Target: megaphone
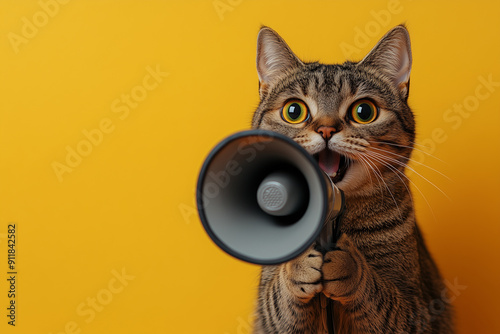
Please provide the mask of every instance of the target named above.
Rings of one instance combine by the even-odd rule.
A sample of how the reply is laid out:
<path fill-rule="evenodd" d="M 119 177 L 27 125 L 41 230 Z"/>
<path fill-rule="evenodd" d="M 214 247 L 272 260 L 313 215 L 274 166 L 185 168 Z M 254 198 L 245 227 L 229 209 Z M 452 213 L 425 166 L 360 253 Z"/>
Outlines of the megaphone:
<path fill-rule="evenodd" d="M 197 185 L 197 206 L 201 222 L 211 239 L 225 252 L 237 258 L 254 264 L 273 265 L 289 261 L 301 254 L 317 240 L 324 246 L 330 241 L 333 227 L 328 225 L 342 211 L 344 199 L 342 191 L 335 186 L 327 174 L 323 172 L 314 159 L 304 148 L 286 136 L 271 131 L 261 130 L 247 130 L 230 136 L 222 141 L 210 152 L 201 169 Z"/>

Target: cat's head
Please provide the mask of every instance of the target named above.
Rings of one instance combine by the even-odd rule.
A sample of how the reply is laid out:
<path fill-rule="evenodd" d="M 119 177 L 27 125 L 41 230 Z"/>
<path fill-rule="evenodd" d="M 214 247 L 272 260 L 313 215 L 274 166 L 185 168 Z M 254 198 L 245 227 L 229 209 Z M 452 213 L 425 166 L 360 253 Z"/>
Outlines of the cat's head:
<path fill-rule="evenodd" d="M 369 196 L 385 184 L 397 176 L 402 179 L 401 175 L 411 153 L 415 132 L 414 117 L 407 103 L 409 88 L 409 80 L 412 61 L 409 34 L 404 26 L 396 26 L 383 37 L 364 59 L 357 63 L 349 62 L 342 64 L 328 65 L 317 63 L 307 63 L 300 60 L 277 33 L 268 27 L 262 27 L 258 35 L 257 56 L 257 67 L 260 84 L 260 103 L 253 116 L 252 128 L 272 130 L 292 138 L 316 158 L 320 166 L 347 195 Z"/>

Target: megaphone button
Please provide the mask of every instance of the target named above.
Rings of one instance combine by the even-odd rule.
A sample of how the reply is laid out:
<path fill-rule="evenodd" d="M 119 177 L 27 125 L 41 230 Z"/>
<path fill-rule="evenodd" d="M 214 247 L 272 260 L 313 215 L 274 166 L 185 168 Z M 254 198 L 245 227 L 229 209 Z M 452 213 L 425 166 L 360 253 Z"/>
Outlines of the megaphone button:
<path fill-rule="evenodd" d="M 281 209 L 285 205 L 288 195 L 286 190 L 284 186 L 277 182 L 270 181 L 262 185 L 260 190 L 261 194 L 258 198 L 260 198 L 259 205 L 267 210 L 272 211 L 277 211 Z"/>
<path fill-rule="evenodd" d="M 279 216 L 286 216 L 295 213 L 300 208 L 303 197 L 304 190 L 294 175 L 286 172 L 275 172 L 266 177 L 261 183 L 257 192 L 257 201 L 261 209 L 270 215 Z"/>

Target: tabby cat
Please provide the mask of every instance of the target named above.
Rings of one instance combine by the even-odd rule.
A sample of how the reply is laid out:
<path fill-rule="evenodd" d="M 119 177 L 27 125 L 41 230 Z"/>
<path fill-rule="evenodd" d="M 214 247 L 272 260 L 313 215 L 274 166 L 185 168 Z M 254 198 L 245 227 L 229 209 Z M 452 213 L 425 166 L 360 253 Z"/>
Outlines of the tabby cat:
<path fill-rule="evenodd" d="M 257 67 L 260 84 L 260 103 L 252 119 L 252 128 L 271 130 L 292 138 L 316 158 L 320 166 L 344 192 L 346 206 L 340 228 L 341 235 L 334 248 L 328 251 L 320 251 L 315 245 L 296 259 L 278 266 L 266 266 L 262 268 L 254 333 L 326 333 L 325 314 L 321 299 L 332 298 L 334 321 L 337 333 L 453 333 L 452 309 L 440 274 L 427 249 L 417 223 L 405 168 L 410 159 L 415 137 L 415 119 L 407 103 L 412 59 L 408 30 L 403 26 L 397 26 L 388 32 L 361 61 L 332 65 L 302 62 L 278 34 L 268 27 L 262 27 L 258 35 L 257 56 Z"/>

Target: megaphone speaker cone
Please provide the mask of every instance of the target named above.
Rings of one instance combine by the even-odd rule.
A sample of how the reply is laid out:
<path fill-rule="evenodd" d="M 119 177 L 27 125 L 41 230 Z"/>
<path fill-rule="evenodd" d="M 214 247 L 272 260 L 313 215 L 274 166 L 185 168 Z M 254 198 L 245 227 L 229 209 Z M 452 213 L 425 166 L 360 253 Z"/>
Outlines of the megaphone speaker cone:
<path fill-rule="evenodd" d="M 329 178 L 319 167 L 314 159 L 299 145 L 289 138 L 271 131 L 257 130 L 250 130 L 237 133 L 225 139 L 212 150 L 203 164 L 198 181 L 197 190 L 197 205 L 201 221 L 210 238 L 222 249 L 229 254 L 245 261 L 258 264 L 276 264 L 288 261 L 299 255 L 309 247 L 318 237 L 328 216 L 334 214 L 338 206 L 338 191 Z"/>

